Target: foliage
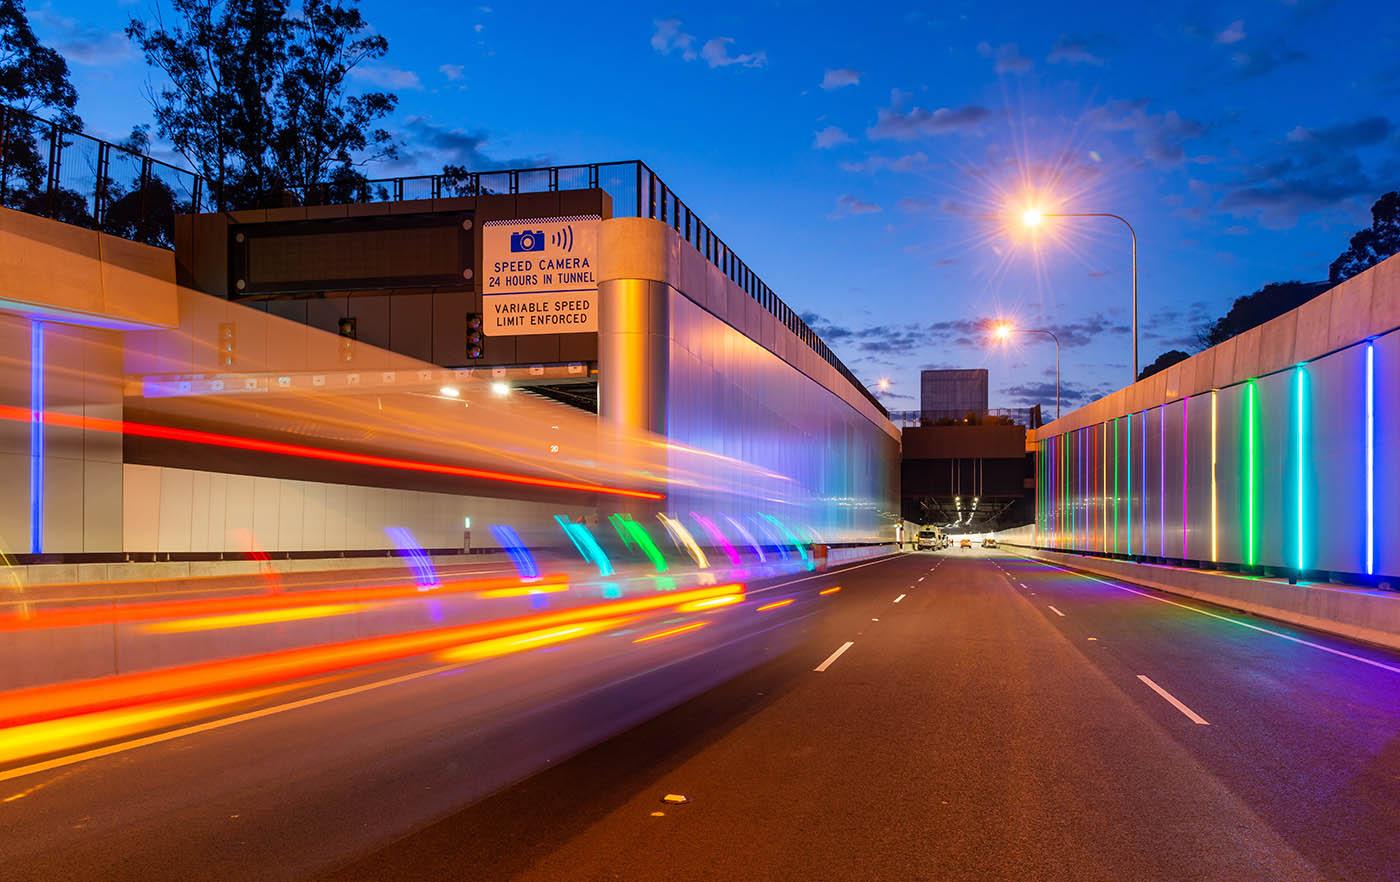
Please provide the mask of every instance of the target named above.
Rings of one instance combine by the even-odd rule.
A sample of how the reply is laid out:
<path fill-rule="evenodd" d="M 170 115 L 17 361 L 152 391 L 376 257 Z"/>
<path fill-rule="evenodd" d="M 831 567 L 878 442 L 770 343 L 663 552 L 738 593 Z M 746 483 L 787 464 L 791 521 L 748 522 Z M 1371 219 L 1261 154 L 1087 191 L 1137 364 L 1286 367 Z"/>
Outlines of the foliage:
<path fill-rule="evenodd" d="M 1312 282 L 1290 281 L 1268 284 L 1256 292 L 1236 299 L 1226 315 L 1201 329 L 1198 338 L 1202 347 L 1214 346 L 1295 308 L 1331 288 L 1331 282 Z"/>
<path fill-rule="evenodd" d="M 1400 192 L 1394 191 L 1381 196 L 1371 208 L 1373 222 L 1371 226 L 1359 231 L 1351 238 L 1348 249 L 1338 256 L 1329 268 L 1329 278 L 1334 284 L 1349 278 L 1395 254 L 1400 253 Z"/>
<path fill-rule="evenodd" d="M 150 94 L 157 130 L 208 182 L 212 204 L 218 209 L 286 204 L 301 201 L 347 201 L 363 188 L 365 178 L 359 170 L 365 163 L 397 156 L 392 135 L 376 125 L 396 107 L 397 97 L 387 92 L 348 93 L 348 77 L 355 68 L 387 53 L 387 39 L 372 32 L 353 0 L 305 0 L 294 12 L 284 0 L 171 0 L 177 23 L 130 21 L 126 32 L 169 82 Z"/>
<path fill-rule="evenodd" d="M 1190 353 L 1177 349 L 1173 349 L 1159 355 L 1156 360 L 1144 367 L 1136 379 L 1142 380 L 1159 372 L 1190 357 Z"/>

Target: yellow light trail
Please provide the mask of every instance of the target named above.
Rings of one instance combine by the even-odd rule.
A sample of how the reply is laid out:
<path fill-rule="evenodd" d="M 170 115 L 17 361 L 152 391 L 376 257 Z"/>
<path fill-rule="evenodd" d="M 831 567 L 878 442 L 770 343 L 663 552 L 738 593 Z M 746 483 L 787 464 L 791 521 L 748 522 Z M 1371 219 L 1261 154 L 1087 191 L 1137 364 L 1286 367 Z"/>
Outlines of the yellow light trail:
<path fill-rule="evenodd" d="M 763 612 L 785 607 L 794 603 L 794 599 L 789 598 L 784 600 L 777 601 L 765 604 L 756 608 L 756 612 Z"/>
<path fill-rule="evenodd" d="M 144 625 L 142 629 L 149 633 L 167 634 L 226 629 L 331 617 L 359 612 L 371 608 L 364 604 L 329 604 L 306 607 L 278 609 L 254 612 L 207 616 L 154 622 Z"/>
<path fill-rule="evenodd" d="M 633 640 L 634 645 L 662 639 L 690 632 L 707 626 L 710 623 L 706 621 L 701 621 L 680 626 L 653 633 Z"/>
<path fill-rule="evenodd" d="M 733 605 L 742 602 L 746 596 L 742 594 L 731 594 L 684 603 L 675 608 L 680 612 L 693 612 Z"/>
<path fill-rule="evenodd" d="M 836 593 L 842 590 L 841 586 L 837 585 L 823 590 L 819 592 L 819 595 L 828 595 Z"/>

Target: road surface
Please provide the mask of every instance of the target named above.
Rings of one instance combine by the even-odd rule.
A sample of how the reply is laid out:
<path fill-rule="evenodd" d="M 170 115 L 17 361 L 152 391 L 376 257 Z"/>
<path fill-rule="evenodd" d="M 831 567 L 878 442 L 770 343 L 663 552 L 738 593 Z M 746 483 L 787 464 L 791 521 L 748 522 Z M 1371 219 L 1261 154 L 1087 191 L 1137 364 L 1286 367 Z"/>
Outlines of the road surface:
<path fill-rule="evenodd" d="M 237 714 L 213 714 L 178 737 L 143 745 L 117 741 L 103 754 L 37 771 L 0 770 L 1 859 L 6 879 L 643 880 L 1110 880 L 1383 880 L 1400 878 L 1400 658 L 1395 654 L 991 551 L 910 554 L 822 574 L 792 574 L 752 584 L 745 603 L 704 615 L 705 627 L 667 634 L 699 619 L 636 623 L 558 646 L 457 666 L 413 658 L 297 686 Z"/>

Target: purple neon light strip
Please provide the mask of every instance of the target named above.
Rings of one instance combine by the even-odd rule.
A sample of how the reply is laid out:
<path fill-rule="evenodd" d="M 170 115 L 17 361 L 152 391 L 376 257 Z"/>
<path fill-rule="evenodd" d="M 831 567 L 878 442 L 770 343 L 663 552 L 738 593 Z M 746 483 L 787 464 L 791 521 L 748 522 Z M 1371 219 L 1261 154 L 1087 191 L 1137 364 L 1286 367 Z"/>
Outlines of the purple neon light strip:
<path fill-rule="evenodd" d="M 1182 510 L 1181 514 L 1182 534 L 1182 559 L 1189 559 L 1188 530 L 1188 510 L 1189 458 L 1189 397 L 1183 399 L 1182 440 L 1182 481 L 1181 494 Z"/>
<path fill-rule="evenodd" d="M 1165 404 L 1159 410 L 1159 556 L 1165 558 L 1165 434 Z"/>

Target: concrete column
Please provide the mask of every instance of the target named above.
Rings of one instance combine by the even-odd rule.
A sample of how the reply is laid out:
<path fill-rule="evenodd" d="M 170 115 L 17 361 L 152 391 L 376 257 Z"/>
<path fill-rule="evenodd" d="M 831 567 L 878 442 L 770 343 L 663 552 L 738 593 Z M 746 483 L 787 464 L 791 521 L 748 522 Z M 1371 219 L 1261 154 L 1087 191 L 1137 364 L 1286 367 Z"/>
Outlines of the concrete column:
<path fill-rule="evenodd" d="M 670 229 L 658 221 L 634 218 L 604 220 L 599 227 L 599 407 L 602 420 L 624 428 L 666 434 L 666 426 L 670 323 L 669 304 L 671 280 L 677 277 L 678 243 Z"/>

